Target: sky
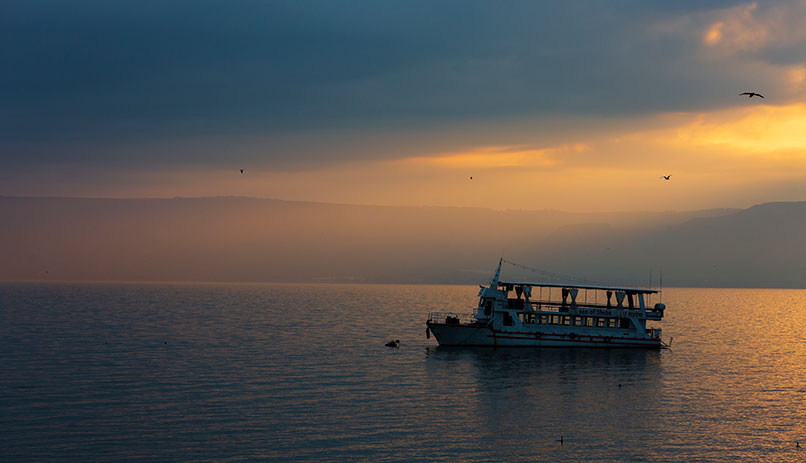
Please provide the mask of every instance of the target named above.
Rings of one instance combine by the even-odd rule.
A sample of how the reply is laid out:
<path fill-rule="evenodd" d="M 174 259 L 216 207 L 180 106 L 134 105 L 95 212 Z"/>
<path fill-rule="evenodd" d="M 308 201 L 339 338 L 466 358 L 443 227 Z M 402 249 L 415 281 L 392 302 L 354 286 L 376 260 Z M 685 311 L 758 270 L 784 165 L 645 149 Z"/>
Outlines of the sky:
<path fill-rule="evenodd" d="M 748 206 L 769 201 L 795 201 L 806 199 L 806 0 L 755 3 L 724 1 L 572 1 L 521 2 L 439 1 L 372 2 L 362 1 L 144 1 L 140 2 L 7 0 L 0 4 L 0 196 L 153 197 L 241 196 L 355 204 L 451 206 L 582 211 L 679 210 Z M 746 91 L 760 92 L 766 98 L 739 96 Z"/>

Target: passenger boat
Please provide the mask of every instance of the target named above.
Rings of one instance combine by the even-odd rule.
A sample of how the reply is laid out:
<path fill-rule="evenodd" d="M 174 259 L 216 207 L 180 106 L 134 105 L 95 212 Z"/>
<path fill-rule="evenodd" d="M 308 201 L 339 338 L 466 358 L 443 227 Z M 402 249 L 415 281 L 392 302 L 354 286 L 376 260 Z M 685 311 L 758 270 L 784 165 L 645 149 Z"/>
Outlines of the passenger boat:
<path fill-rule="evenodd" d="M 428 317 L 426 335 L 433 334 L 440 346 L 561 347 L 620 347 L 659 349 L 669 347 L 661 338 L 661 329 L 647 326 L 647 321 L 661 321 L 666 306 L 659 302 L 648 308 L 650 296 L 661 292 L 651 289 L 566 283 L 547 283 L 500 280 L 502 258 L 489 287 L 480 286 L 479 303 L 474 314 L 431 312 Z"/>

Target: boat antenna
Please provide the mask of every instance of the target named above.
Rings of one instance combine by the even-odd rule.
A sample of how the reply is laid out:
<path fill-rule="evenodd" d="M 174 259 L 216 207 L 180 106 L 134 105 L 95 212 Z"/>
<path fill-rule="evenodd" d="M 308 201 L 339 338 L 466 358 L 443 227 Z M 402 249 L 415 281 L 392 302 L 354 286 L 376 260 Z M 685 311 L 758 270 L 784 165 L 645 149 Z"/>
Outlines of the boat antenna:
<path fill-rule="evenodd" d="M 662 303 L 662 299 L 663 283 L 663 273 L 661 269 L 660 271 L 660 285 L 659 302 Z"/>

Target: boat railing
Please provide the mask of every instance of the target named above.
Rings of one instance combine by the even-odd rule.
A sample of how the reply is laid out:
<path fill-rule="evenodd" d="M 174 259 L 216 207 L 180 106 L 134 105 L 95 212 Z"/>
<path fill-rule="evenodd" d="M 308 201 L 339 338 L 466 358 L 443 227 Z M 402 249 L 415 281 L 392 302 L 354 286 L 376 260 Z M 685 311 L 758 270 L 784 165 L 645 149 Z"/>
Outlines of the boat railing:
<path fill-rule="evenodd" d="M 457 324 L 468 324 L 476 322 L 475 315 L 466 313 L 461 314 L 452 312 L 430 312 L 429 315 L 428 321 L 434 323 Z"/>
<path fill-rule="evenodd" d="M 651 328 L 646 330 L 649 335 L 650 338 L 655 339 L 660 339 L 661 337 L 662 330 L 659 328 Z"/>
<path fill-rule="evenodd" d="M 564 312 L 573 307 L 584 309 L 597 309 L 610 310 L 614 309 L 631 310 L 641 310 L 640 307 L 634 307 L 600 304 L 589 302 L 579 302 L 575 305 L 570 303 L 565 303 L 554 301 L 530 301 L 530 304 L 533 310 L 538 311 Z M 648 313 L 651 309 L 647 309 Z"/>

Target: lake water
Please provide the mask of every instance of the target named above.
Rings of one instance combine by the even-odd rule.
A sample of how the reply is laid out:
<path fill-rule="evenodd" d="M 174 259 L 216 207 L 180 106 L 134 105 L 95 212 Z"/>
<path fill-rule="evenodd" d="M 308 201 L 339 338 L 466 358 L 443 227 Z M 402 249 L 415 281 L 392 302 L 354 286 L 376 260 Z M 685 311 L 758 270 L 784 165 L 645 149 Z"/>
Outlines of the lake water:
<path fill-rule="evenodd" d="M 428 311 L 471 311 L 478 288 L 465 286 L 286 285 L 116 285 L 0 284 L 0 460 L 9 462 L 328 461 L 668 461 L 673 462 L 806 461 L 806 290 L 666 289 L 663 296 L 667 306 L 663 338 L 675 337 L 670 351 L 566 349 L 495 349 L 437 348 L 434 339 L 425 339 L 425 321 Z M 403 341 L 399 349 L 383 347 L 390 338 Z"/>

